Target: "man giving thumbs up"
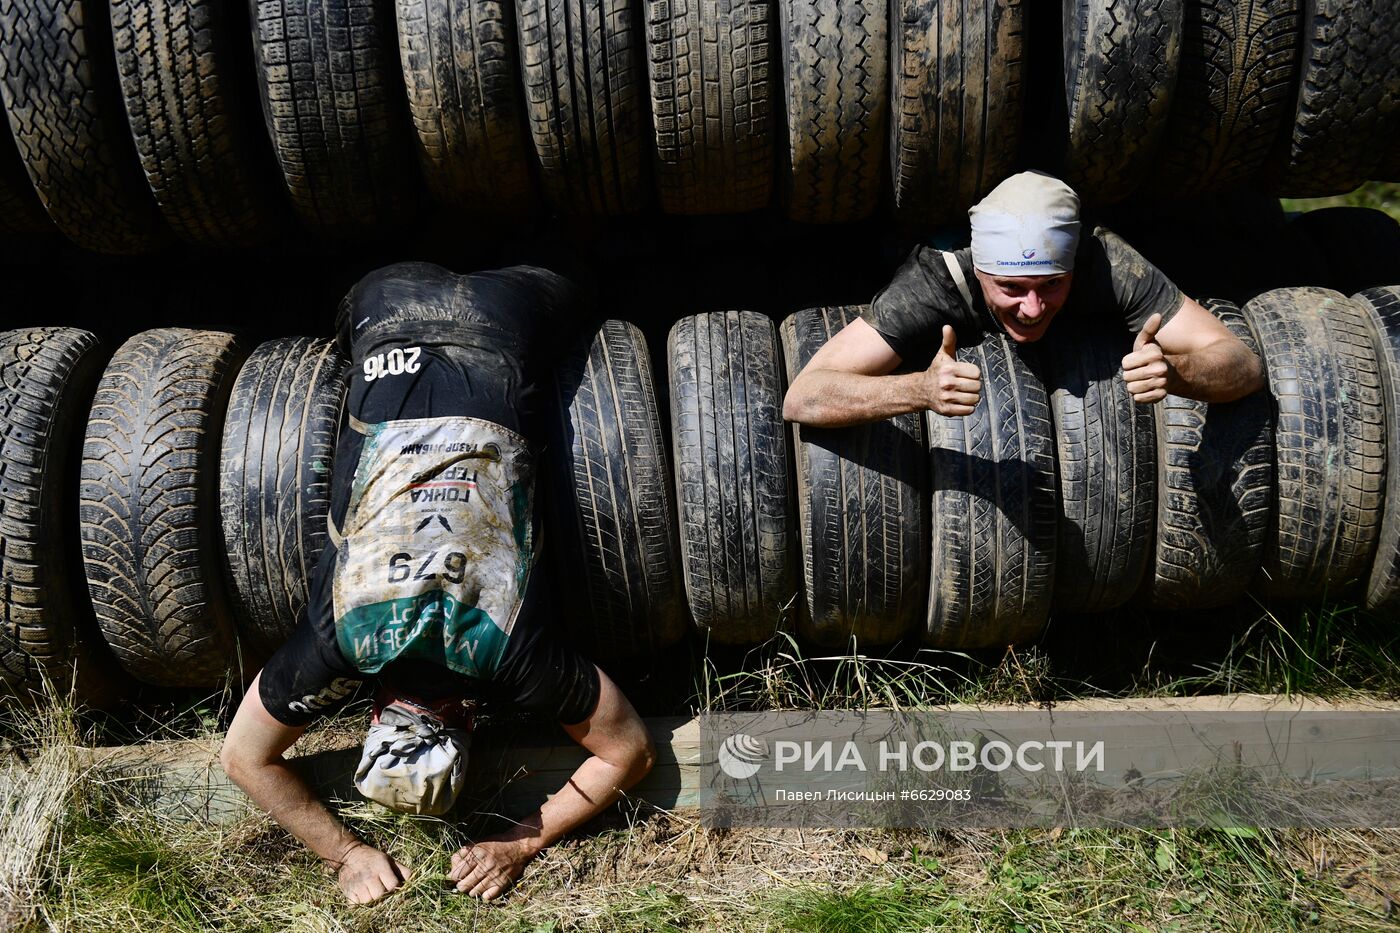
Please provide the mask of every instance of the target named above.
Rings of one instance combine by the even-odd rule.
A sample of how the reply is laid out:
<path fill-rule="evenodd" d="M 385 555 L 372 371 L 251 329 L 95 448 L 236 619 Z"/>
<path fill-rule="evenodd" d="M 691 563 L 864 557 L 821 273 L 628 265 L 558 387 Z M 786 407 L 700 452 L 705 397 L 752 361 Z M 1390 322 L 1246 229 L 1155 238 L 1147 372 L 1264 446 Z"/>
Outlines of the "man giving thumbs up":
<path fill-rule="evenodd" d="M 920 245 L 866 310 L 821 348 L 792 382 L 783 406 L 786 420 L 828 428 L 863 423 L 925 408 L 950 417 L 971 414 L 981 393 L 980 374 L 974 365 L 955 360 L 956 341 L 999 330 L 1017 345 L 1039 341 L 1060 312 L 1101 317 L 1104 328 L 1125 327 L 1139 335 L 1131 353 L 1123 359 L 1124 378 L 1138 403 L 1154 403 L 1169 393 L 1205 401 L 1224 402 L 1248 395 L 1265 385 L 1260 361 L 1240 340 L 1119 237 L 1101 226 L 1081 240 L 1078 196 L 1062 181 L 1040 172 L 1025 172 L 1006 179 L 970 211 L 972 248 L 947 252 Z"/>
<path fill-rule="evenodd" d="M 942 345 L 924 375 L 929 382 L 930 400 L 929 408 L 940 414 L 950 416 L 965 416 L 973 412 L 981 392 L 981 374 L 976 364 L 956 361 L 956 333 L 950 325 L 944 325 L 942 336 Z"/>
<path fill-rule="evenodd" d="M 1138 403 L 1149 404 L 1160 400 L 1166 396 L 1169 368 L 1161 347 L 1155 340 L 1162 323 L 1162 315 L 1153 314 L 1138 334 L 1133 345 L 1133 351 L 1122 359 L 1123 379 L 1132 398 Z"/>

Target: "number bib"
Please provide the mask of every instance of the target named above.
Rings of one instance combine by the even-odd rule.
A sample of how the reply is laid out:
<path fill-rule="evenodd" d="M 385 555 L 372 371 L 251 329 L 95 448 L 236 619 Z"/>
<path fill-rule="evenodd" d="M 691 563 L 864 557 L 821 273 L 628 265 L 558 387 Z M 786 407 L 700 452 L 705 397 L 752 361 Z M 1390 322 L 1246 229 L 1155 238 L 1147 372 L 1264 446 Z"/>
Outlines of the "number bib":
<path fill-rule="evenodd" d="M 333 595 L 337 641 L 346 658 L 365 674 L 376 673 L 395 658 L 427 659 L 469 676 L 489 679 L 496 669 L 517 616 L 534 559 L 531 525 L 532 463 L 527 441 L 509 430 L 478 418 L 451 417 L 402 420 L 360 426 L 365 436 L 338 549 Z"/>

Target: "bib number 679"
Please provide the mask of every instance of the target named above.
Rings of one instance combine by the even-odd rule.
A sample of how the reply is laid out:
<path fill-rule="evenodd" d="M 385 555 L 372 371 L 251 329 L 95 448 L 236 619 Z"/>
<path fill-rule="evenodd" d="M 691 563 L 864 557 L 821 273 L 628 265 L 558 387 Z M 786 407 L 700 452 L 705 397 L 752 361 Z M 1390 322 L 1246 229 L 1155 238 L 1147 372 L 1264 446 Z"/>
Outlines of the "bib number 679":
<path fill-rule="evenodd" d="M 440 551 L 434 550 L 420 561 L 419 556 L 404 552 L 395 554 L 389 559 L 387 567 L 388 571 L 387 583 L 400 583 L 410 579 L 422 581 L 436 579 L 440 574 L 447 583 L 462 584 L 465 575 L 466 555 L 460 552 L 448 552 L 439 564 L 436 559 Z M 428 572 L 435 567 L 441 568 L 439 572 Z"/>

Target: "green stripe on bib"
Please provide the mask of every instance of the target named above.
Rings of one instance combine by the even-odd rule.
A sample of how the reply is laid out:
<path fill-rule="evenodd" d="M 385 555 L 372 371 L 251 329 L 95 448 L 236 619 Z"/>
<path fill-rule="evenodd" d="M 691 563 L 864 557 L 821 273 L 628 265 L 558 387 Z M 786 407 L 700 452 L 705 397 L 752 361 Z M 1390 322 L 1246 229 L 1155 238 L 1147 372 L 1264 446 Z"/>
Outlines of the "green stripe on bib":
<path fill-rule="evenodd" d="M 482 609 L 456 600 L 448 593 L 437 590 L 356 607 L 337 620 L 337 639 L 342 653 L 361 671 L 368 674 L 378 673 L 388 662 L 401 658 L 430 661 L 469 676 L 488 679 L 493 675 L 509 637 Z"/>

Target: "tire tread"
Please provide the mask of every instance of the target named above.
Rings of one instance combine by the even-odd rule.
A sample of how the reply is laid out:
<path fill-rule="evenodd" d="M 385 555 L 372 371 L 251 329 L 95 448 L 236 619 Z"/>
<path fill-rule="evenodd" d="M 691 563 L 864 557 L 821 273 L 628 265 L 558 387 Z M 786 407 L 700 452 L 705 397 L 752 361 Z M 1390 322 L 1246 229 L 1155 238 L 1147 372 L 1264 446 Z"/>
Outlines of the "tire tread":
<path fill-rule="evenodd" d="M 117 350 L 99 384 L 87 427 L 81 474 L 79 519 L 88 588 L 103 636 L 121 664 L 136 678 L 161 686 L 212 687 L 224 680 L 234 659 L 234 625 L 226 607 L 219 545 L 217 477 L 220 435 L 231 384 L 243 351 L 230 334 L 171 328 L 138 333 Z"/>

